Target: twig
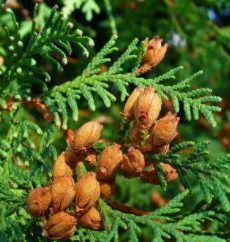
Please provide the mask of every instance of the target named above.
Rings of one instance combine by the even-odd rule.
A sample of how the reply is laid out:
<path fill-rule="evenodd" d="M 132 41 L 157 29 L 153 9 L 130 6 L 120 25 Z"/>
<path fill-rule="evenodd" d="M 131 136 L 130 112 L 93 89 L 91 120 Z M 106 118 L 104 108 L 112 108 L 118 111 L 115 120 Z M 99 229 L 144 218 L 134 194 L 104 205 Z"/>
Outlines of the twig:
<path fill-rule="evenodd" d="M 149 214 L 147 213 L 149 212 L 145 211 L 135 208 L 128 206 L 116 201 L 108 200 L 110 201 L 106 201 L 106 203 L 114 209 L 121 211 L 125 213 L 133 214 L 136 215 L 140 215 L 138 216 Z"/>
<path fill-rule="evenodd" d="M 112 13 L 112 10 L 110 0 L 104 0 L 104 2 L 107 14 L 109 19 L 110 25 L 112 31 L 112 35 L 118 35 L 116 24 L 114 17 Z"/>

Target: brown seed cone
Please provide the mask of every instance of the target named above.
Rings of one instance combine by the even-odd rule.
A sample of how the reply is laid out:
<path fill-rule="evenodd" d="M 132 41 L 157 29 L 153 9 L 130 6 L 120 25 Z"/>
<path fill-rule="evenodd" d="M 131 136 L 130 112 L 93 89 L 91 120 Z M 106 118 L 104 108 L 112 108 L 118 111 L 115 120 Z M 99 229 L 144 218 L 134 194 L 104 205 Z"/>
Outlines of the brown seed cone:
<path fill-rule="evenodd" d="M 101 198 L 105 199 L 106 200 L 110 199 L 112 195 L 115 191 L 115 182 L 113 181 L 107 181 L 105 182 L 100 182 L 100 194 Z"/>
<path fill-rule="evenodd" d="M 123 167 L 124 175 L 128 177 L 138 176 L 143 170 L 145 166 L 145 160 L 143 155 L 139 150 L 132 147 L 130 147 L 127 154 L 123 155 L 122 165 Z"/>
<path fill-rule="evenodd" d="M 74 138 L 70 144 L 70 148 L 71 148 L 76 151 L 83 150 L 89 147 L 98 141 L 100 137 L 103 126 L 97 122 L 95 121 L 90 121 L 81 126 L 77 131 Z"/>
<path fill-rule="evenodd" d="M 144 130 L 148 130 L 154 123 L 158 117 L 160 113 L 161 109 L 161 100 L 157 93 L 155 93 L 154 89 L 150 87 L 146 88 L 145 88 L 144 92 L 140 95 L 134 106 L 134 111 L 135 119 L 140 129 Z"/>
<path fill-rule="evenodd" d="M 163 175 L 166 181 L 167 182 L 169 183 L 177 179 L 178 177 L 178 172 L 177 174 L 176 169 L 171 166 L 172 165 L 166 164 L 161 162 L 160 164 L 163 169 Z M 155 184 L 159 183 L 159 181 L 156 172 L 155 167 L 152 165 L 151 165 L 149 170 L 148 171 L 144 171 L 141 175 L 142 180 L 149 183 Z"/>
<path fill-rule="evenodd" d="M 171 165 L 163 163 L 160 163 L 164 170 L 163 173 L 164 176 L 166 181 L 169 183 L 177 179 L 178 178 L 178 174 L 175 168 L 174 169 Z"/>
<path fill-rule="evenodd" d="M 53 177 L 53 181 L 59 180 L 60 178 L 67 177 L 72 177 L 72 171 L 68 164 L 67 166 L 66 160 L 66 156 L 65 152 L 62 152 L 61 155 L 59 155 L 54 164 L 52 174 L 53 174 L 52 179 Z"/>
<path fill-rule="evenodd" d="M 140 176 L 143 181 L 153 184 L 157 184 L 159 181 L 157 176 L 156 171 L 153 165 L 150 165 L 150 166 L 149 170 L 143 171 L 143 172 Z"/>
<path fill-rule="evenodd" d="M 121 162 L 123 158 L 122 152 L 120 148 L 120 145 L 116 144 L 114 144 L 109 146 L 104 149 L 99 160 L 99 161 L 96 172 L 97 176 L 97 179 L 101 181 L 108 181 L 114 178 L 117 171 L 121 165 Z"/>
<path fill-rule="evenodd" d="M 74 234 L 76 229 L 75 226 L 77 222 L 76 218 L 64 212 L 59 212 L 55 214 L 51 216 L 50 216 L 43 230 L 42 235 L 49 238 L 53 240 L 64 240 L 68 239 Z"/>
<path fill-rule="evenodd" d="M 148 63 L 144 63 L 137 69 L 137 73 L 141 75 L 146 73 L 152 70 L 152 66 Z"/>
<path fill-rule="evenodd" d="M 144 91 L 144 87 L 138 87 L 140 88 L 135 88 L 131 94 L 128 98 L 126 102 L 122 113 L 121 113 L 124 119 L 125 120 L 127 121 L 133 119 L 134 117 L 134 109 L 133 111 L 134 105 L 136 101 L 139 97 L 142 92 Z"/>
<path fill-rule="evenodd" d="M 27 200 L 27 211 L 34 217 L 39 217 L 44 215 L 48 209 L 50 205 L 51 201 L 51 197 L 50 188 L 48 187 L 41 187 L 33 190 L 29 193 Z"/>
<path fill-rule="evenodd" d="M 166 200 L 161 194 L 159 191 L 154 191 L 153 193 L 152 191 L 151 198 L 152 203 L 158 207 L 162 207 L 166 205 L 167 201 Z"/>
<path fill-rule="evenodd" d="M 177 131 L 176 131 L 178 123 L 179 123 L 179 118 L 175 115 L 177 114 L 173 114 L 170 112 L 168 112 L 164 117 L 156 121 L 155 125 L 153 127 L 151 133 L 151 142 L 154 147 L 160 147 L 164 146 L 168 144 L 174 139 L 177 134 Z"/>
<path fill-rule="evenodd" d="M 99 212 L 95 207 L 91 207 L 88 211 L 79 218 L 79 224 L 83 227 L 97 230 L 101 228 L 102 226 L 102 220 L 101 216 Z"/>
<path fill-rule="evenodd" d="M 87 175 L 81 176 L 76 185 L 76 194 L 75 201 L 76 215 L 79 216 L 83 214 L 96 203 L 100 196 L 100 187 L 99 183 L 96 179 L 96 176 L 94 172 L 89 172 Z"/>
<path fill-rule="evenodd" d="M 97 158 L 95 153 L 91 152 L 89 152 L 86 157 L 85 160 L 89 165 L 94 166 L 96 165 L 97 159 L 95 158 Z"/>
<path fill-rule="evenodd" d="M 70 205 L 74 198 L 75 194 L 75 187 L 74 180 L 70 177 L 64 177 L 55 181 L 52 185 L 51 189 L 52 203 L 52 207 L 55 213 L 60 211 L 64 211 Z"/>
<path fill-rule="evenodd" d="M 168 44 L 166 44 L 162 45 L 162 41 L 164 41 L 157 36 L 156 35 L 153 39 L 149 40 L 149 38 L 146 38 L 144 42 L 144 53 L 142 59 L 142 63 L 140 67 L 139 67 L 137 71 L 139 74 L 143 74 L 151 70 L 152 69 L 162 61 L 165 55 L 168 48 Z"/>

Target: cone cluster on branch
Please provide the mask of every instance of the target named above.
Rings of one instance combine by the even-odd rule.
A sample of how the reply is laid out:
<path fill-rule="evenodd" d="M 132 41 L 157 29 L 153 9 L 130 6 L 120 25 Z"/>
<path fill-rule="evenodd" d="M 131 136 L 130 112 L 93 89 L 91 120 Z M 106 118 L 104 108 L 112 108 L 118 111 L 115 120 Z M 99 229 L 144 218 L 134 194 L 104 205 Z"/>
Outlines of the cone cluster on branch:
<path fill-rule="evenodd" d="M 140 87 L 135 89 L 126 102 L 122 115 L 123 118 L 126 123 L 130 123 L 132 128 L 129 135 L 130 141 L 129 147 L 127 153 L 123 156 L 122 167 L 124 175 L 128 177 L 139 176 L 144 181 L 151 183 L 158 183 L 158 177 L 153 163 L 149 164 L 145 159 L 146 154 L 165 153 L 169 150 L 169 146 L 177 134 L 177 127 L 180 119 L 173 113 L 169 112 L 162 118 L 158 119 L 159 115 L 160 115 L 162 103 L 160 98 L 153 87 Z M 170 182 L 176 179 L 178 175 L 175 169 L 163 161 L 158 164 L 162 168 L 164 177 L 167 182 Z"/>
<path fill-rule="evenodd" d="M 161 167 L 162 174 L 166 182 L 171 182 L 177 179 L 178 175 L 175 169 L 164 161 L 155 163 L 151 159 L 151 154 L 167 152 L 171 143 L 177 134 L 177 127 L 179 119 L 176 115 L 170 112 L 160 119 L 159 117 L 161 110 L 161 100 L 154 88 L 150 87 L 141 87 L 135 89 L 126 102 L 122 115 L 125 123 L 131 127 L 131 131 L 128 135 L 129 139 L 119 144 L 100 139 L 103 126 L 97 122 L 91 121 L 84 124 L 75 132 L 71 132 L 71 140 L 68 140 L 68 146 L 66 150 L 60 154 L 54 163 L 52 173 L 52 180 L 50 186 L 37 188 L 31 191 L 27 200 L 27 210 L 34 217 L 39 217 L 44 216 L 46 221 L 44 225 L 43 235 L 55 240 L 61 240 L 69 238 L 73 235 L 76 229 L 76 224 L 91 229 L 101 229 L 103 226 L 102 216 L 97 208 L 97 203 L 100 198 L 109 203 L 111 202 L 111 197 L 115 191 L 115 182 L 116 176 L 119 172 L 128 178 L 137 177 L 148 183 L 159 184 L 159 180 L 156 169 L 156 165 Z M 86 162 L 90 170 L 87 172 L 84 165 Z M 104 145 L 99 149 L 96 148 L 99 143 Z M 72 173 L 76 170 L 76 174 Z"/>
<path fill-rule="evenodd" d="M 34 217 L 38 217 L 45 216 L 46 220 L 42 235 L 54 240 L 62 240 L 70 238 L 74 234 L 77 224 L 87 228 L 96 229 L 102 228 L 102 219 L 100 214 L 96 207 L 98 199 L 100 198 L 100 185 L 95 172 L 90 172 L 86 173 L 81 169 L 78 175 L 76 181 L 74 181 L 73 170 L 74 167 L 73 162 L 80 167 L 79 157 L 83 156 L 82 151 L 86 155 L 92 145 L 98 141 L 100 137 L 100 133 L 103 126 L 95 122 L 89 122 L 85 124 L 77 131 L 65 152 L 62 152 L 58 157 L 54 163 L 52 173 L 52 181 L 50 186 L 37 188 L 30 192 L 27 199 L 27 211 Z M 87 138 L 83 137 L 85 134 Z"/>
<path fill-rule="evenodd" d="M 56 240 L 66 239 L 72 236 L 76 229 L 76 223 L 84 227 L 94 229 L 101 229 L 103 224 L 101 215 L 97 208 L 97 202 L 100 197 L 106 201 L 110 200 L 112 195 L 115 191 L 115 181 L 116 175 L 119 171 L 128 178 L 133 177 L 138 177 L 144 181 L 155 184 L 159 183 L 158 177 L 154 164 L 146 158 L 146 154 L 151 154 L 165 152 L 169 149 L 169 145 L 176 135 L 179 118 L 170 112 L 163 117 L 158 119 L 161 109 L 161 100 L 154 88 L 148 87 L 141 87 L 135 89 L 126 102 L 122 115 L 125 122 L 131 125 L 131 131 L 129 135 L 129 141 L 121 144 L 111 143 L 104 141 L 105 148 L 98 154 L 93 145 L 99 141 L 103 126 L 97 122 L 91 121 L 84 124 L 78 129 L 76 133 L 71 134 L 72 139 L 68 141 L 68 146 L 66 150 L 60 154 L 54 163 L 52 173 L 52 180 L 50 186 L 37 188 L 31 191 L 27 200 L 27 211 L 34 217 L 38 217 L 45 216 L 46 220 L 43 231 L 43 235 Z M 167 183 L 176 179 L 178 175 L 175 169 L 163 161 L 158 164 L 162 167 L 164 177 Z M 84 170 L 84 161 L 93 169 L 87 173 Z M 75 181 L 73 171 L 76 167 L 77 175 Z"/>

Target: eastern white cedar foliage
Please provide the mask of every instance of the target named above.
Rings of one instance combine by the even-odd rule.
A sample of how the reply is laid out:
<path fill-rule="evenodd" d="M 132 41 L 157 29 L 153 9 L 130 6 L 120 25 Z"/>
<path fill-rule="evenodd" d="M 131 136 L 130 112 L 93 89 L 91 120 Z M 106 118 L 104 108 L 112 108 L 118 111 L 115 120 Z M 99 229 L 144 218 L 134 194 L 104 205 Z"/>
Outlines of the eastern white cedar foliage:
<path fill-rule="evenodd" d="M 100 9 L 96 1 L 94 0 L 74 0 L 70 1 L 66 0 L 62 0 L 63 5 L 62 10 L 63 16 L 67 17 L 71 15 L 74 10 L 81 8 L 83 13 L 84 13 L 86 18 L 88 21 L 92 20 L 94 13 L 98 14 L 100 11 Z"/>
<path fill-rule="evenodd" d="M 114 60 L 112 54 L 118 50 L 116 46 L 117 37 L 113 36 L 101 50 L 93 57 L 89 57 L 89 51 L 93 46 L 93 40 L 87 36 L 83 36 L 81 31 L 66 18 L 61 13 L 68 17 L 75 8 L 82 6 L 88 20 L 92 17 L 92 11 L 99 12 L 98 7 L 94 1 L 85 1 L 79 2 L 63 1 L 64 5 L 63 10 L 51 9 L 48 17 L 41 25 L 38 20 L 38 7 L 35 8 L 32 24 L 26 34 L 22 34 L 22 27 L 12 10 L 1 8 L 0 24 L 2 44 L 0 48 L 0 53 L 4 58 L 4 64 L 0 66 L 0 107 L 2 111 L 1 123 L 8 122 L 1 131 L 0 138 L 0 241 L 46 241 L 41 235 L 39 221 L 32 220 L 26 210 L 25 204 L 28 192 L 33 188 L 46 184 L 46 175 L 50 172 L 53 161 L 61 150 L 55 139 L 55 133 L 59 129 L 67 129 L 72 121 L 78 121 L 79 117 L 78 107 L 80 103 L 86 101 L 90 110 L 95 111 L 103 103 L 108 108 L 118 99 L 123 102 L 130 92 L 136 86 L 153 86 L 162 99 L 172 99 L 174 110 L 177 114 L 182 108 L 188 121 L 198 119 L 202 114 L 211 125 L 215 126 L 216 121 L 213 113 L 221 110 L 216 104 L 221 101 L 219 97 L 212 95 L 210 88 L 203 88 L 191 89 L 191 82 L 201 75 L 202 70 L 183 80 L 178 80 L 176 75 L 183 67 L 173 68 L 157 77 L 139 76 L 135 71 L 140 64 L 143 51 L 142 44 L 138 39 L 134 39 L 120 56 Z M 212 157 L 208 150 L 208 143 L 195 144 L 191 142 L 183 142 L 173 146 L 168 153 L 160 155 L 153 155 L 147 158 L 156 165 L 159 179 L 163 189 L 167 189 L 167 184 L 163 177 L 160 162 L 164 162 L 176 168 L 179 174 L 179 182 L 186 189 L 170 200 L 167 205 L 141 216 L 121 212 L 112 208 L 101 199 L 98 205 L 103 218 L 105 229 L 101 231 L 95 231 L 78 226 L 76 233 L 70 241 L 127 241 L 134 242 L 145 237 L 145 230 L 149 233 L 148 241 L 159 242 L 169 240 L 181 242 L 225 242 L 230 240 L 228 229 L 230 205 L 229 201 L 230 185 L 228 175 L 229 171 L 230 157 L 226 155 L 217 159 Z M 63 83 L 55 83 L 43 63 L 54 66 L 57 71 L 62 72 L 74 48 L 78 58 L 89 58 L 87 66 L 81 70 L 81 74 Z M 22 113 L 27 108 L 23 106 L 23 101 L 30 101 L 38 97 L 44 103 L 53 116 L 54 125 L 49 123 L 47 128 L 43 131 L 38 122 L 34 122 L 33 118 L 25 120 Z M 186 209 L 186 203 L 192 201 L 194 189 L 190 188 L 196 182 L 196 192 L 202 194 L 191 210 Z M 13 100 L 12 108 L 8 110 L 9 98 Z M 214 221 L 216 227 L 211 230 L 208 225 Z M 131 188 L 135 181 L 131 180 L 126 184 Z M 101 71 L 101 65 L 106 65 L 106 71 Z M 185 149 L 192 149 L 190 153 L 186 155 Z"/>

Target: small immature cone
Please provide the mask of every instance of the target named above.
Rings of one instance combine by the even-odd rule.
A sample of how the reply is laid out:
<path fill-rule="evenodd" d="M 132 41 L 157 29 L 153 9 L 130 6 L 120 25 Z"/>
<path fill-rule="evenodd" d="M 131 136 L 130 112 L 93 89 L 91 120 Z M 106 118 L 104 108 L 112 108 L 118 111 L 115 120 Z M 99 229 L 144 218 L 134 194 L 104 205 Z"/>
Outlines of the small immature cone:
<path fill-rule="evenodd" d="M 48 209 L 50 205 L 51 201 L 51 196 L 50 189 L 47 187 L 41 187 L 33 190 L 29 193 L 27 200 L 27 211 L 34 217 L 39 217 L 44 215 Z"/>
<path fill-rule="evenodd" d="M 96 201 L 99 199 L 100 195 L 100 187 L 99 183 L 96 179 L 96 176 L 94 172 L 89 172 L 87 175 L 81 176 L 76 185 L 76 194 L 75 201 L 76 215 L 79 216 L 85 213 L 90 208 L 95 205 Z"/>
<path fill-rule="evenodd" d="M 55 213 L 56 212 L 63 211 L 67 208 L 68 208 L 72 201 L 73 201 L 75 194 L 75 187 L 74 180 L 70 177 L 63 177 L 65 178 L 61 178 L 53 183 L 51 189 L 52 203 L 52 207 Z"/>
<path fill-rule="evenodd" d="M 42 235 L 49 238 L 49 239 L 56 240 L 66 240 L 70 238 L 75 232 L 76 228 L 75 227 L 77 221 L 76 218 L 64 212 L 59 212 L 55 214 L 51 216 L 50 216 L 43 230 Z"/>
<path fill-rule="evenodd" d="M 91 152 L 89 152 L 86 157 L 85 160 L 89 165 L 94 166 L 95 166 L 97 161 L 96 158 L 97 158 L 95 153 Z"/>
<path fill-rule="evenodd" d="M 164 117 L 156 121 L 156 122 L 152 129 L 151 134 L 151 142 L 154 147 L 160 147 L 164 146 L 168 144 L 174 139 L 177 134 L 177 131 L 176 131 L 178 123 L 179 123 L 179 119 L 176 115 L 171 113 L 172 112 L 168 112 Z"/>
<path fill-rule="evenodd" d="M 135 102 L 136 102 L 140 95 L 144 90 L 144 87 L 138 87 L 140 88 L 135 88 L 131 94 L 128 98 L 126 102 L 123 110 L 122 115 L 124 119 L 125 120 L 127 121 L 132 119 L 134 116 L 134 110 L 133 110 Z"/>
<path fill-rule="evenodd" d="M 115 190 L 115 182 L 113 181 L 108 181 L 104 182 L 100 182 L 100 194 L 101 198 L 102 198 L 106 200 L 110 199 Z"/>
<path fill-rule="evenodd" d="M 102 226 L 102 220 L 101 216 L 99 212 L 95 207 L 91 207 L 88 211 L 79 218 L 79 224 L 83 227 L 97 230 L 101 228 Z"/>
<path fill-rule="evenodd" d="M 174 169 L 171 165 L 163 163 L 160 163 L 160 164 L 163 168 L 164 169 L 163 174 L 165 178 L 165 180 L 169 183 L 177 179 L 178 178 L 178 174 L 175 168 Z"/>
<path fill-rule="evenodd" d="M 158 207 L 162 207 L 166 205 L 166 199 L 162 197 L 161 193 L 157 191 L 154 191 L 151 195 L 151 199 L 152 203 Z"/>
<path fill-rule="evenodd" d="M 125 176 L 130 177 L 134 176 L 138 176 L 143 170 L 145 166 L 145 160 L 143 155 L 139 150 L 132 147 L 130 147 L 127 154 L 123 155 L 123 162 L 122 160 L 123 169 Z"/>
<path fill-rule="evenodd" d="M 166 53 L 168 46 L 168 44 L 166 44 L 162 45 L 162 41 L 164 41 L 157 36 L 156 35 L 153 39 L 149 40 L 149 38 L 146 38 L 144 42 L 144 53 L 142 59 L 142 63 L 140 67 L 139 67 L 137 71 L 139 74 L 143 74 L 151 70 L 162 61 Z"/>
<path fill-rule="evenodd" d="M 171 165 L 167 164 L 161 162 L 160 164 L 163 169 L 163 175 L 166 181 L 167 182 L 169 183 L 177 179 L 178 178 L 178 174 L 175 168 L 174 169 Z M 143 173 L 141 175 L 142 180 L 149 183 L 155 184 L 159 183 L 159 182 L 155 168 L 153 165 L 151 165 L 149 170 L 147 171 L 143 171 Z"/>
<path fill-rule="evenodd" d="M 146 171 L 144 170 L 140 177 L 141 177 L 142 180 L 149 183 L 153 184 L 157 184 L 159 181 L 157 176 L 156 171 L 153 165 L 150 165 L 150 168 L 147 170 Z"/>
<path fill-rule="evenodd" d="M 81 126 L 76 133 L 74 137 L 74 138 L 70 144 L 70 146 L 73 150 L 78 151 L 87 149 L 89 147 L 98 141 L 100 137 L 103 126 L 97 122 L 95 121 L 90 121 Z"/>
<path fill-rule="evenodd" d="M 161 109 L 161 100 L 157 93 L 156 94 L 154 88 L 148 87 L 144 89 L 144 91 L 139 97 L 134 106 L 134 111 L 135 119 L 140 129 L 144 130 L 148 130 L 154 123 L 158 117 L 160 113 Z"/>
<path fill-rule="evenodd" d="M 58 178 L 68 177 L 72 177 L 72 171 L 68 164 L 67 166 L 65 152 L 62 152 L 61 155 L 59 155 L 54 164 L 52 174 L 53 174 L 52 179 L 53 177 L 53 181 L 60 179 Z"/>
<path fill-rule="evenodd" d="M 96 172 L 97 176 L 97 179 L 101 181 L 108 181 L 114 178 L 117 171 L 120 168 L 123 157 L 122 152 L 120 148 L 120 145 L 116 144 L 114 144 L 109 146 L 104 149 L 99 160 L 99 161 Z"/>

